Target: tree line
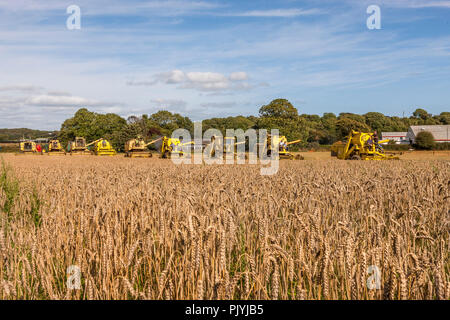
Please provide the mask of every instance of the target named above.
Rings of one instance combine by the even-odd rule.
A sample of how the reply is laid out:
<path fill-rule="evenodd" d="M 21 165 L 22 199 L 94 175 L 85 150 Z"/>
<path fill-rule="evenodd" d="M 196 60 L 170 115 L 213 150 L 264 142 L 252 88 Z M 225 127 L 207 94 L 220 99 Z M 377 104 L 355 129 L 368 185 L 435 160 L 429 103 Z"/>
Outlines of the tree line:
<path fill-rule="evenodd" d="M 12 129 L 0 129 L 0 142 L 8 142 L 17 141 L 21 139 L 29 139 L 44 138 L 57 135 L 59 131 L 50 131 L 36 130 L 25 128 L 14 128 Z"/>
<path fill-rule="evenodd" d="M 450 124 L 450 112 L 443 112 L 438 115 L 433 115 L 421 108 L 416 109 L 410 117 L 387 116 L 377 112 L 369 112 L 365 114 L 341 113 L 337 115 L 333 113 L 325 113 L 321 116 L 315 115 L 299 114 L 298 110 L 286 99 L 276 99 L 260 108 L 258 116 L 239 116 L 207 119 L 202 121 L 203 132 L 210 128 L 218 129 L 225 135 L 227 129 L 279 129 L 281 135 L 285 135 L 289 141 L 301 139 L 300 148 L 317 148 L 321 145 L 330 145 L 336 141 L 343 140 L 350 130 L 383 132 L 390 131 L 407 131 L 410 125 L 427 125 Z M 193 136 L 194 125 L 190 118 L 164 110 L 159 111 L 150 115 L 146 114 L 131 116 L 126 119 L 114 113 L 102 114 L 90 111 L 85 108 L 81 108 L 70 118 L 64 121 L 59 132 L 54 133 L 61 142 L 65 146 L 77 136 L 85 137 L 88 142 L 95 140 L 101 137 L 108 139 L 119 152 L 123 150 L 125 142 L 140 135 L 147 140 L 160 136 L 170 136 L 174 130 L 181 128 L 188 129 Z M 13 130 L 14 138 L 4 133 L 3 140 L 18 140 L 26 129 L 7 129 Z M 48 134 L 48 132 L 38 131 L 33 131 L 33 139 L 42 133 Z"/>
<path fill-rule="evenodd" d="M 280 130 L 280 134 L 285 136 L 290 140 L 302 139 L 300 147 L 313 147 L 321 145 L 329 145 L 344 138 L 351 130 L 384 132 L 389 131 L 407 131 L 410 125 L 427 125 L 450 124 L 450 112 L 443 112 L 438 115 L 433 115 L 418 107 L 410 117 L 387 116 L 378 112 L 369 112 L 363 115 L 351 113 L 341 113 L 337 115 L 333 113 L 324 113 L 323 116 L 315 115 L 299 114 L 297 109 L 286 99 L 277 99 L 259 108 L 259 116 L 241 116 L 207 119 L 202 121 L 203 132 L 210 128 L 218 129 L 225 135 L 226 129 L 270 129 L 275 128 Z M 193 123 L 190 118 L 163 110 L 150 115 L 131 116 L 125 119 L 114 113 L 102 114 L 89 111 L 85 108 L 80 108 L 72 118 L 65 120 L 61 127 L 58 137 L 64 145 L 78 136 L 84 136 L 88 142 L 103 137 L 111 141 L 116 150 L 122 150 L 126 141 L 140 135 L 147 140 L 163 135 L 170 136 L 173 131 L 179 128 L 187 129 L 193 134 Z"/>

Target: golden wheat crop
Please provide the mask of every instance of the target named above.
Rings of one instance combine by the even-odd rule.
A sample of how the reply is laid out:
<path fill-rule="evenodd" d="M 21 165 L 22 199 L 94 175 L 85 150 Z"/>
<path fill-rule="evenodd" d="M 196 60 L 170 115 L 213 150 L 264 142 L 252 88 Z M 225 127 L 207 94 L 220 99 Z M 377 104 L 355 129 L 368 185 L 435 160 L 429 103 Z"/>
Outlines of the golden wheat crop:
<path fill-rule="evenodd" d="M 449 161 L 348 162 L 335 160 L 319 161 L 284 161 L 277 175 L 261 176 L 257 165 L 176 166 L 168 160 L 83 157 L 60 157 L 3 155 L 5 164 L 0 172 L 0 298 L 7 299 L 449 299 Z M 76 291 L 67 287 L 67 268 L 72 265 L 80 266 L 82 287 Z"/>

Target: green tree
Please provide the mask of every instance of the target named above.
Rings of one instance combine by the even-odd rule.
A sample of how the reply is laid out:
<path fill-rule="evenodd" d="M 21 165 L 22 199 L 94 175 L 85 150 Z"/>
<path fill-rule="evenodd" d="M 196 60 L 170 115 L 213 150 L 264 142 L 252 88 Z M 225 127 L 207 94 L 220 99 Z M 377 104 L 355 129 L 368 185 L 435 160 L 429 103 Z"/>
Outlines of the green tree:
<path fill-rule="evenodd" d="M 172 114 L 171 112 L 164 110 L 155 113 L 151 115 L 149 119 L 153 121 L 161 128 L 164 135 L 170 136 L 173 131 L 179 128 L 186 129 L 192 132 L 193 130 L 193 123 L 188 117 L 184 117 L 179 114 Z"/>
<path fill-rule="evenodd" d="M 261 107 L 259 111 L 260 117 L 256 123 L 255 127 L 259 129 L 279 129 L 280 135 L 284 135 L 289 140 L 294 140 L 301 139 L 304 146 L 306 144 L 308 136 L 308 131 L 305 119 L 298 116 L 298 112 L 288 100 L 284 99 L 276 99 L 269 104 Z"/>
<path fill-rule="evenodd" d="M 303 129 L 308 132 L 307 142 L 312 143 L 318 144 L 321 141 L 326 140 L 327 133 L 323 123 L 321 117 L 317 115 L 312 115 L 302 114 L 300 117 L 304 127 Z"/>
<path fill-rule="evenodd" d="M 126 130 L 130 139 L 134 138 L 138 135 L 140 135 L 146 139 L 149 139 L 157 135 L 158 136 L 162 135 L 162 129 L 155 121 L 151 119 L 144 113 L 141 117 L 136 116 L 132 116 L 128 117 L 127 122 L 127 126 Z"/>
<path fill-rule="evenodd" d="M 438 117 L 438 119 L 441 124 L 448 125 L 450 124 L 450 112 L 442 112 Z"/>
<path fill-rule="evenodd" d="M 361 115 L 352 113 L 340 113 L 338 117 L 338 119 L 347 118 L 351 119 L 358 122 L 365 123 L 365 117 Z"/>
<path fill-rule="evenodd" d="M 345 138 L 351 131 L 352 130 L 363 132 L 369 132 L 370 128 L 363 122 L 351 119 L 352 118 L 343 117 L 336 122 L 336 128 L 338 139 L 341 140 Z"/>
<path fill-rule="evenodd" d="M 383 131 L 390 131 L 392 130 L 391 126 L 391 122 L 389 117 L 387 117 L 381 113 L 377 112 L 369 112 L 364 115 L 365 121 L 366 124 L 373 130 L 375 130 L 381 133 Z"/>
<path fill-rule="evenodd" d="M 61 126 L 60 132 L 58 137 L 61 142 L 64 146 L 70 141 L 74 140 L 76 136 L 85 137 L 87 141 L 91 141 L 100 138 L 92 132 L 92 127 L 96 120 L 96 114 L 93 112 L 91 112 L 85 108 L 81 108 L 76 112 L 72 118 L 65 120 Z"/>
<path fill-rule="evenodd" d="M 390 128 L 388 131 L 386 128 L 386 131 L 401 132 L 406 132 L 410 126 L 409 121 L 411 119 L 407 118 L 402 118 L 394 116 L 395 117 L 390 117 L 390 124 L 391 122 Z"/>
<path fill-rule="evenodd" d="M 416 118 L 424 120 L 431 118 L 431 116 L 426 110 L 419 108 L 413 112 L 413 116 Z"/>
<path fill-rule="evenodd" d="M 269 104 L 261 107 L 259 111 L 260 116 L 264 118 L 274 118 L 295 119 L 298 117 L 298 111 L 288 100 L 284 99 L 276 99 Z"/>
<path fill-rule="evenodd" d="M 254 126 L 255 122 L 248 118 L 243 116 L 235 116 L 237 117 L 217 118 L 208 119 L 202 121 L 202 126 L 203 132 L 211 128 L 217 129 L 221 131 L 224 136 L 227 129 L 241 129 L 245 131 Z"/>
<path fill-rule="evenodd" d="M 431 132 L 426 131 L 422 131 L 417 134 L 415 141 L 415 147 L 419 149 L 430 150 L 435 148 L 436 144 L 434 138 L 434 137 Z"/>
<path fill-rule="evenodd" d="M 321 144 L 331 144 L 337 141 L 337 126 L 336 128 L 337 119 L 336 115 L 333 113 L 324 113 L 323 117 L 321 118 L 323 129 L 325 133 L 325 135 L 320 141 Z"/>
<path fill-rule="evenodd" d="M 68 141 L 72 141 L 76 136 L 85 137 L 88 142 L 93 141 L 102 137 L 109 140 L 117 150 L 123 150 L 123 145 L 121 140 L 118 140 L 119 133 L 125 128 L 127 124 L 125 119 L 113 113 L 104 114 L 100 114 L 88 111 L 85 107 L 77 111 L 73 117 L 68 119 L 62 124 L 60 132 L 58 136 L 64 146 L 67 145 Z"/>

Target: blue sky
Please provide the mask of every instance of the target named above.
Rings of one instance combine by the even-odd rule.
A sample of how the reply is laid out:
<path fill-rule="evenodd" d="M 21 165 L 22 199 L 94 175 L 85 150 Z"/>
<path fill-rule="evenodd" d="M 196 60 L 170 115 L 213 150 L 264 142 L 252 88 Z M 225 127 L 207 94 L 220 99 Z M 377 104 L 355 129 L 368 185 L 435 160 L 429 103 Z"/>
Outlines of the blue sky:
<path fill-rule="evenodd" d="M 213 117 L 244 115 L 257 115 L 259 107 L 277 98 L 288 98 L 301 113 L 314 114 L 349 112 L 362 113 L 377 111 L 390 115 L 409 115 L 419 106 L 434 114 L 450 110 L 450 1 L 438 0 L 338 0 L 303 1 L 289 0 L 210 1 L 202 0 L 127 0 L 88 0 L 0 0 L 0 127 L 23 127 L 47 129 L 59 129 L 62 121 L 71 116 L 80 106 L 99 112 L 114 112 L 126 117 L 132 114 L 152 113 L 161 109 L 177 112 L 196 120 Z M 66 8 L 73 3 L 81 8 L 81 30 L 68 30 Z M 381 30 L 369 30 L 366 25 L 368 5 L 378 5 L 381 10 Z"/>

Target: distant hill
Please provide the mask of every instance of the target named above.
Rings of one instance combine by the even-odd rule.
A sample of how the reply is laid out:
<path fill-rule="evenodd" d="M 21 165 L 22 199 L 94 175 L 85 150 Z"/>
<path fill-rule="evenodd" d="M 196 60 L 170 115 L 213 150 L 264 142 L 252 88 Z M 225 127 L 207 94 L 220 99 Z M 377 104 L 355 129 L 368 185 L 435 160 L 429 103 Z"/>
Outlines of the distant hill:
<path fill-rule="evenodd" d="M 0 129 L 0 142 L 4 142 L 17 141 L 23 138 L 28 139 L 45 138 L 58 135 L 58 131 L 48 131 L 36 130 L 25 128 L 15 128 L 13 129 Z"/>

